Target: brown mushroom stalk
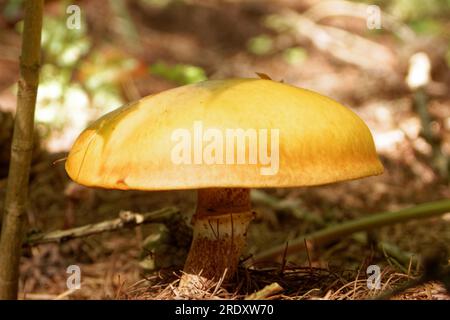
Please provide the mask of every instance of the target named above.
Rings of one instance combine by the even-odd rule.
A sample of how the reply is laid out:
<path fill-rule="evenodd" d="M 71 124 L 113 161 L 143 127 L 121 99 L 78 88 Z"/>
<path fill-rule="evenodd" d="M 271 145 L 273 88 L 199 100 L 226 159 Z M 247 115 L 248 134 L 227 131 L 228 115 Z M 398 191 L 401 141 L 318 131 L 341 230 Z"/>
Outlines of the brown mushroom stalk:
<path fill-rule="evenodd" d="M 204 288 L 224 277 L 225 281 L 231 279 L 237 269 L 241 253 L 246 244 L 246 237 L 248 226 L 254 216 L 251 210 L 249 189 L 235 188 L 210 188 L 199 190 L 197 208 L 193 217 L 194 235 L 189 254 L 184 267 L 184 274 L 180 283 L 181 287 L 193 284 Z"/>

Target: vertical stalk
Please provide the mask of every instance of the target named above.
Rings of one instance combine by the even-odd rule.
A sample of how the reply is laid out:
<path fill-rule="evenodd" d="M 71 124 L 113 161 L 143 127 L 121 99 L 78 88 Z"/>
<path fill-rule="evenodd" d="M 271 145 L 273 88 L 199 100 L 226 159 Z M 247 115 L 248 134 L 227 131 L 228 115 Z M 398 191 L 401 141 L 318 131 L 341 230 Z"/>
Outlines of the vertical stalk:
<path fill-rule="evenodd" d="M 255 215 L 251 212 L 250 194 L 249 189 L 239 188 L 211 188 L 209 189 L 199 189 L 198 194 L 198 200 L 196 212 L 193 218 L 193 240 L 184 268 L 185 273 L 180 280 L 180 289 L 206 289 L 216 282 L 223 276 L 225 282 L 233 277 L 237 269 L 241 253 L 246 244 L 246 234 L 249 224 Z"/>
<path fill-rule="evenodd" d="M 33 144 L 35 104 L 39 80 L 41 35 L 43 12 L 43 0 L 25 0 L 25 14 L 22 38 L 22 51 L 20 59 L 20 77 L 18 85 L 17 107 L 11 151 L 11 160 L 10 164 L 0 242 L 0 299 L 17 299 L 18 289 L 19 265 L 24 229 L 24 223 L 28 189 L 29 175 Z"/>

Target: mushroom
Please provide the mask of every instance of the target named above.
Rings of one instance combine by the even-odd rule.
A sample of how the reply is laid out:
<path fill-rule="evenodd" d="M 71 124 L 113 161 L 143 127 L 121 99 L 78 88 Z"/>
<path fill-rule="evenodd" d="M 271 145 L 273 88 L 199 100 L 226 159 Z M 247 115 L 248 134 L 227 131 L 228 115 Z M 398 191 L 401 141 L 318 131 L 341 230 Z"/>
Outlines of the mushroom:
<path fill-rule="evenodd" d="M 83 131 L 74 144 L 66 162 L 66 171 L 74 181 L 87 186 L 127 190 L 157 190 L 198 189 L 197 208 L 192 220 L 194 237 L 185 265 L 181 284 L 198 283 L 205 285 L 222 277 L 228 281 L 235 274 L 241 253 L 245 245 L 248 226 L 254 216 L 250 202 L 250 188 L 314 186 L 382 174 L 383 167 L 377 156 L 372 136 L 367 126 L 354 112 L 331 99 L 314 92 L 266 79 L 229 79 L 225 80 L 210 80 L 173 89 L 139 99 L 103 116 Z"/>

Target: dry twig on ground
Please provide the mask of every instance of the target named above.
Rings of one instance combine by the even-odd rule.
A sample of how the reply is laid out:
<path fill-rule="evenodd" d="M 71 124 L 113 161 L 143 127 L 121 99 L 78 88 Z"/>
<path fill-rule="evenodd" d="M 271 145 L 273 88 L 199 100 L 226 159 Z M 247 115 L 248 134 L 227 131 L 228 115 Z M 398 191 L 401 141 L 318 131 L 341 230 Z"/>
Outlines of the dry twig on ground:
<path fill-rule="evenodd" d="M 46 233 L 39 233 L 31 234 L 25 241 L 24 245 L 31 246 L 52 242 L 61 242 L 76 238 L 84 237 L 95 234 L 113 231 L 124 228 L 131 228 L 146 223 L 161 223 L 166 222 L 175 214 L 179 214 L 179 209 L 174 207 L 169 207 L 142 214 L 125 211 L 121 211 L 118 218 L 100 222 L 95 224 L 91 224 L 71 229 L 63 230 L 58 230 Z"/>

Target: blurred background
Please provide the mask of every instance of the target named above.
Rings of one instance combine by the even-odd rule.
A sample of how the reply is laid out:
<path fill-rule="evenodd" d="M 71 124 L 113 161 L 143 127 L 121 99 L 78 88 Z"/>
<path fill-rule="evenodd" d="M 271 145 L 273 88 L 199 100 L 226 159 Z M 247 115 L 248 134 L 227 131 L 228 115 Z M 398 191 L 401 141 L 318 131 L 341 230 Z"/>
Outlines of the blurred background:
<path fill-rule="evenodd" d="M 117 217 L 121 210 L 146 212 L 169 205 L 181 207 L 186 224 L 195 206 L 195 191 L 143 193 L 90 189 L 71 183 L 64 170 L 64 158 L 78 134 L 93 120 L 127 102 L 167 89 L 204 80 L 237 77 L 258 77 L 256 73 L 262 73 L 273 79 L 316 91 L 333 98 L 354 110 L 368 125 L 374 137 L 378 152 L 386 169 L 383 175 L 361 180 L 311 188 L 258 190 L 253 196 L 257 217 L 250 229 L 247 256 L 260 252 L 299 236 L 344 221 L 381 211 L 398 209 L 422 202 L 449 198 L 450 138 L 450 0 L 378 0 L 366 1 L 272 0 L 130 0 L 68 1 L 46 0 L 42 40 L 42 65 L 36 113 L 36 140 L 31 173 L 28 232 L 64 229 Z M 160 297 L 164 287 L 173 280 L 172 271 L 181 267 L 189 245 L 189 232 L 175 240 L 173 227 L 165 225 L 149 225 L 144 227 L 70 241 L 27 248 L 22 261 L 21 299 L 55 298 L 66 291 L 66 267 L 72 264 L 80 265 L 83 271 L 82 288 L 65 297 L 88 299 L 99 298 Z M 372 234 L 358 234 L 327 246 L 308 259 L 304 252 L 288 257 L 289 263 L 296 266 L 312 266 L 340 273 L 338 278 L 328 277 L 290 290 L 292 297 L 322 297 L 332 291 L 331 298 L 345 298 L 347 284 L 357 278 L 362 266 L 377 263 L 387 271 L 384 280 L 407 278 L 414 268 L 406 257 L 423 253 L 430 246 L 442 245 L 450 250 L 450 214 L 441 217 L 382 228 Z M 21 0 L 1 0 L 0 9 L 0 208 L 3 205 L 16 100 L 23 13 Z M 411 293 L 409 298 L 435 298 L 443 295 L 442 287 L 437 286 Z M 373 241 L 386 243 L 400 254 L 389 254 L 373 245 Z M 255 282 L 249 290 L 262 285 Z"/>

